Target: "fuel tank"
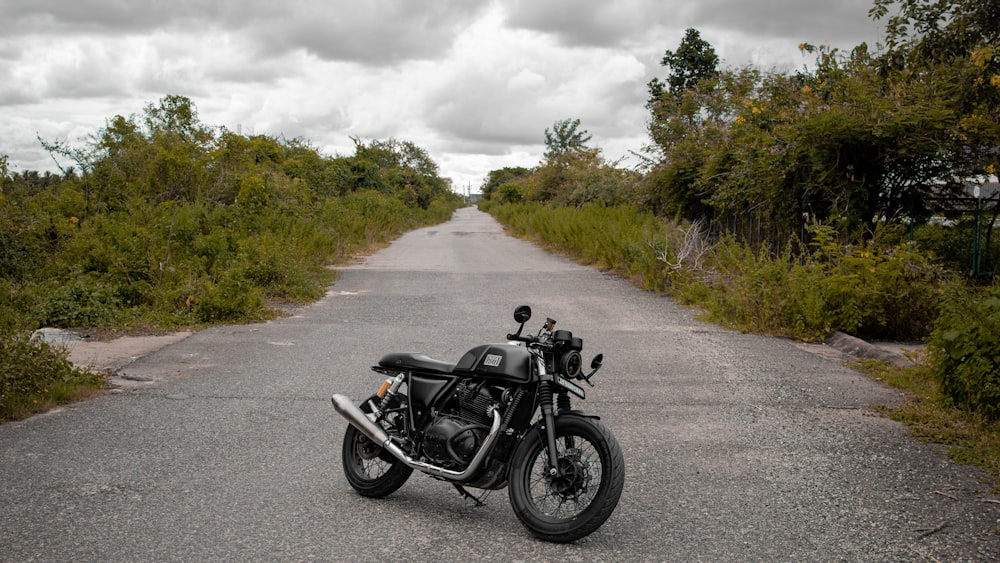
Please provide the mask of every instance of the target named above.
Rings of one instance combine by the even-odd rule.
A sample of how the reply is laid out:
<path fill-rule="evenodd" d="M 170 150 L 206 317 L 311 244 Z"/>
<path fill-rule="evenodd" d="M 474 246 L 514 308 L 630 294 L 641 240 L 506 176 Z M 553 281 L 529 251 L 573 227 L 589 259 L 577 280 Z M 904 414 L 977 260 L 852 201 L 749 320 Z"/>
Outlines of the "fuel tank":
<path fill-rule="evenodd" d="M 488 344 L 478 346 L 466 352 L 455 366 L 453 373 L 457 375 L 482 377 L 520 383 L 528 382 L 530 378 L 530 354 L 525 348 L 511 344 Z"/>

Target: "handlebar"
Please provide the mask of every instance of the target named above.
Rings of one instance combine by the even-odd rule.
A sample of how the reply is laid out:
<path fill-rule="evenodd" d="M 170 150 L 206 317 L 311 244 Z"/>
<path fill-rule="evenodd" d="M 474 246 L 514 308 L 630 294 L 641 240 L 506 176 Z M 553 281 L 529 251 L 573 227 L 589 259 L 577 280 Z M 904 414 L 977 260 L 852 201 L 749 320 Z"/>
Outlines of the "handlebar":
<path fill-rule="evenodd" d="M 542 328 L 536 336 L 526 335 L 521 334 L 524 328 L 524 323 L 528 318 L 527 316 L 522 319 L 515 316 L 515 320 L 521 321 L 521 328 L 515 333 L 508 333 L 506 336 L 508 341 L 519 342 L 525 342 L 529 347 L 542 348 L 553 348 L 552 335 L 552 331 L 556 323 L 554 319 L 548 318 Z M 530 310 L 528 314 L 530 317 Z"/>
<path fill-rule="evenodd" d="M 551 340 L 542 336 L 521 335 L 513 334 L 507 334 L 507 341 L 523 342 L 526 343 L 529 348 L 544 349 L 550 349 L 554 346 Z"/>
<path fill-rule="evenodd" d="M 507 334 L 506 337 L 508 341 L 516 341 L 528 343 L 534 343 L 538 341 L 538 337 L 527 335 L 528 336 L 523 335 L 513 334 Z"/>

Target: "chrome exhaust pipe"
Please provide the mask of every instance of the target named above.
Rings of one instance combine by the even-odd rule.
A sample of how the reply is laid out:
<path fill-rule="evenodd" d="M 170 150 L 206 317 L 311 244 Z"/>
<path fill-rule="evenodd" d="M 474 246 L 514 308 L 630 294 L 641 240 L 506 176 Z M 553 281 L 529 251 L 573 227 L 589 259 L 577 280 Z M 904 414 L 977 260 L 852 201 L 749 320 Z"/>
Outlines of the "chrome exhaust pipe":
<path fill-rule="evenodd" d="M 335 410 L 362 433 L 409 467 L 434 476 L 455 481 L 461 481 L 469 479 L 476 473 L 490 451 L 499 434 L 502 420 L 499 412 L 495 407 L 491 409 L 493 420 L 491 429 L 482 446 L 464 471 L 458 471 L 450 470 L 416 460 L 407 455 L 403 450 L 390 439 L 384 430 L 370 420 L 367 415 L 346 396 L 338 394 L 334 394 L 331 399 Z"/>
<path fill-rule="evenodd" d="M 367 437 L 375 443 L 385 446 L 390 440 L 384 430 L 372 422 L 363 411 L 360 410 L 348 397 L 335 393 L 332 397 L 332 402 L 336 411 L 347 420 Z"/>

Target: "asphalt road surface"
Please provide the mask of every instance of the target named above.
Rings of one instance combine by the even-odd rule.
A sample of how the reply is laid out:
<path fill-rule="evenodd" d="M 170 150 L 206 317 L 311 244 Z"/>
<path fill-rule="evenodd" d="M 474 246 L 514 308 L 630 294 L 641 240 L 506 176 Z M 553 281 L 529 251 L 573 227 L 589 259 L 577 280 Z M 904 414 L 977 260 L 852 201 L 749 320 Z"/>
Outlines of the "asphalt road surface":
<path fill-rule="evenodd" d="M 325 299 L 272 323 L 205 329 L 127 365 L 120 391 L 0 428 L 0 560 L 7 561 L 813 561 L 988 561 L 1000 559 L 1000 505 L 976 470 L 953 464 L 934 447 L 913 441 L 902 426 L 879 416 L 871 405 L 896 403 L 901 397 L 849 369 L 827 349 L 803 347 L 787 340 L 732 332 L 695 320 L 695 313 L 615 278 L 508 237 L 489 216 L 467 207 L 446 224 L 412 232 L 359 265 L 344 269 Z M 375 390 L 381 378 L 368 369 L 387 351 L 421 351 L 450 362 L 478 343 L 499 342 L 513 328 L 512 311 L 523 302 L 535 309 L 534 330 L 548 315 L 583 339 L 585 360 L 602 351 L 607 362 L 579 408 L 599 414 L 619 439 L 626 459 L 626 484 L 618 509 L 601 529 L 573 545 L 556 545 L 533 540 L 512 514 L 505 490 L 492 493 L 485 507 L 473 507 L 446 484 L 416 473 L 402 489 L 382 501 L 355 495 L 342 475 L 339 444 L 346 425 L 329 404 L 335 391 L 359 399 Z"/>

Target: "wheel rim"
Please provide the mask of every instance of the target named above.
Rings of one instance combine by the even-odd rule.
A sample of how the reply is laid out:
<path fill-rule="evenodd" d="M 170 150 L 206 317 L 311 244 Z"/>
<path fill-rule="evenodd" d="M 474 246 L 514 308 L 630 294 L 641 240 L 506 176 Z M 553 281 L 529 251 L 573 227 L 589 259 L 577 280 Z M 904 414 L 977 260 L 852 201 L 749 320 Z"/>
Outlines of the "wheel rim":
<path fill-rule="evenodd" d="M 354 444 L 355 457 L 354 464 L 360 475 L 372 480 L 376 480 L 385 475 L 392 468 L 393 464 L 385 460 L 380 456 L 381 450 L 379 446 L 359 432 Z"/>
<path fill-rule="evenodd" d="M 550 475 L 546 449 L 542 446 L 535 455 L 531 470 L 527 490 L 532 501 L 538 511 L 545 516 L 556 519 L 569 519 L 578 515 L 588 508 L 597 495 L 602 481 L 602 466 L 598 450 L 590 441 L 579 437 L 566 436 L 557 438 L 558 462 L 558 469 L 555 476 Z"/>

